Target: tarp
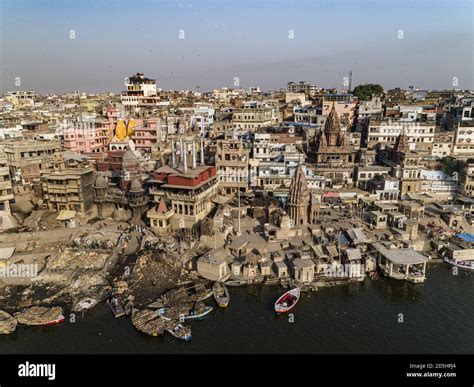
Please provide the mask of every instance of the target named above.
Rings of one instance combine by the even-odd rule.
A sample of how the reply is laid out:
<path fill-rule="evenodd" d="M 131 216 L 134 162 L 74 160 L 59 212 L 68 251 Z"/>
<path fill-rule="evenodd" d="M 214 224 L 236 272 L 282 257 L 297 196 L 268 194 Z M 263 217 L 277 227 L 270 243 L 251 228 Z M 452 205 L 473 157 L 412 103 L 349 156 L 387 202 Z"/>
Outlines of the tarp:
<path fill-rule="evenodd" d="M 474 235 L 469 233 L 460 233 L 462 234 L 457 234 L 457 237 L 466 242 L 473 243 L 474 243 Z"/>
<path fill-rule="evenodd" d="M 56 218 L 56 220 L 62 221 L 64 220 L 68 220 L 74 218 L 76 214 L 76 211 L 70 210 L 61 210 L 59 214 Z"/>

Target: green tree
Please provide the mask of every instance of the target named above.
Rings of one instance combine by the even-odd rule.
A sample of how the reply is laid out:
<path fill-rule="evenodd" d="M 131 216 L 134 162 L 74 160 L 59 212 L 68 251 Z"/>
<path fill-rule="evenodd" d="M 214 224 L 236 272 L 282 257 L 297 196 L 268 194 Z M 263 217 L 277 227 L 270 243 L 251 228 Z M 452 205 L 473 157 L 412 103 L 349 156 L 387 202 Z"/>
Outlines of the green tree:
<path fill-rule="evenodd" d="M 382 86 L 378 84 L 365 84 L 363 85 L 359 85 L 354 88 L 353 93 L 354 96 L 358 97 L 359 100 L 370 100 L 373 94 L 381 95 L 385 92 L 384 91 Z"/>

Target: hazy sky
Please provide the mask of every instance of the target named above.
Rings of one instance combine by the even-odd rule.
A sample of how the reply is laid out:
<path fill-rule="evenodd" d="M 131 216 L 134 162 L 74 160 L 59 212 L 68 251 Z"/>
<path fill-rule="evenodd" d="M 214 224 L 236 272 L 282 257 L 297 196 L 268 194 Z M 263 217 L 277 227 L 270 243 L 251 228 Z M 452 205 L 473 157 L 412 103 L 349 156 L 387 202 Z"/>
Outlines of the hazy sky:
<path fill-rule="evenodd" d="M 235 76 L 239 78 L 241 87 L 259 86 L 265 90 L 281 88 L 290 80 L 305 80 L 327 87 L 342 87 L 344 77 L 353 69 L 353 86 L 363 82 L 380 83 L 386 88 L 414 85 L 424 88 L 453 88 L 453 77 L 458 78 L 458 88 L 474 88 L 473 33 L 473 1 L 447 0 L 443 1 L 411 0 L 324 0 L 302 1 L 278 0 L 151 1 L 113 0 L 55 0 L 0 0 L 0 90 L 33 89 L 40 93 L 61 92 L 78 89 L 87 92 L 123 90 L 123 78 L 140 71 L 157 80 L 158 86 L 167 89 L 195 89 L 198 84 L 202 90 L 233 85 Z M 15 87 L 15 77 L 21 77 L 21 87 Z M 180 39 L 180 30 L 184 31 L 184 39 Z M 70 39 L 72 29 L 76 39 Z M 290 29 L 295 32 L 292 40 Z"/>

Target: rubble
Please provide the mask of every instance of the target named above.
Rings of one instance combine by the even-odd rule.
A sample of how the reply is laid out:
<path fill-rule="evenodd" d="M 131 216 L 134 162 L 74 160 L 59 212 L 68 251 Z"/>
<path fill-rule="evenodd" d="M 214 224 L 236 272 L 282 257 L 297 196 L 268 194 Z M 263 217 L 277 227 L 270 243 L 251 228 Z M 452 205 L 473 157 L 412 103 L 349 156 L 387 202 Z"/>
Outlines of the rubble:
<path fill-rule="evenodd" d="M 15 331 L 17 324 L 17 319 L 12 316 L 6 312 L 2 310 L 0 310 L 0 334 L 9 334 Z"/>

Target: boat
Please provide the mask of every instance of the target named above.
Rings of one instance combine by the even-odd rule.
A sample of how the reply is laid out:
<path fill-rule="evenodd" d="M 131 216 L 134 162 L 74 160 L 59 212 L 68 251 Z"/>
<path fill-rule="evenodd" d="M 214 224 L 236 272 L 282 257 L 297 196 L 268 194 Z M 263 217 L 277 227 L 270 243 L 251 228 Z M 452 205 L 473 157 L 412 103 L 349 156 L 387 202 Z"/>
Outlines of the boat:
<path fill-rule="evenodd" d="M 214 284 L 213 289 L 213 295 L 216 302 L 219 306 L 223 308 L 227 307 L 230 301 L 230 295 L 228 289 L 225 285 L 221 283 L 216 281 Z"/>
<path fill-rule="evenodd" d="M 15 318 L 8 313 L 2 310 L 0 310 L 0 334 L 9 334 L 15 331 L 15 330 L 17 326 L 17 322 L 16 318 Z"/>
<path fill-rule="evenodd" d="M 231 281 L 226 281 L 225 284 L 227 286 L 235 287 L 240 286 L 247 284 L 247 281 L 243 280 L 229 280 Z"/>
<path fill-rule="evenodd" d="M 187 288 L 183 287 L 171 290 L 162 296 L 160 300 L 162 301 L 164 305 L 173 307 L 182 305 L 182 304 L 202 301 L 212 296 L 213 293 L 212 290 L 208 289 L 202 284 L 198 284 Z"/>
<path fill-rule="evenodd" d="M 51 308 L 38 306 L 34 306 L 29 308 L 22 312 L 15 314 L 15 316 L 20 324 L 28 325 L 33 326 L 43 326 L 54 325 L 63 322 L 65 318 L 61 307 L 53 307 Z"/>
<path fill-rule="evenodd" d="M 86 297 L 75 304 L 72 309 L 73 312 L 80 312 L 91 309 L 97 305 L 99 301 L 95 299 L 90 297 Z"/>
<path fill-rule="evenodd" d="M 159 316 L 157 315 L 156 311 L 148 309 L 140 310 L 134 309 L 132 313 L 132 323 L 134 327 L 138 330 L 151 336 L 157 336 L 162 334 L 167 326 L 167 321 Z"/>
<path fill-rule="evenodd" d="M 474 261 L 466 260 L 462 261 L 462 260 L 451 259 L 447 257 L 444 257 L 443 260 L 449 264 L 457 267 L 470 270 L 474 270 Z"/>
<path fill-rule="evenodd" d="M 187 342 L 191 341 L 192 336 L 191 329 L 187 326 L 185 326 L 178 322 L 169 322 L 169 327 L 165 330 L 169 333 L 176 338 Z"/>
<path fill-rule="evenodd" d="M 164 319 L 169 321 L 172 320 L 179 320 L 196 319 L 201 318 L 205 316 L 210 313 L 213 309 L 212 307 L 208 306 L 201 302 L 196 302 L 192 306 L 174 307 L 164 307 L 157 310 L 156 313 Z"/>
<path fill-rule="evenodd" d="M 285 313 L 289 311 L 296 305 L 299 300 L 300 296 L 301 293 L 300 288 L 293 288 L 282 295 L 275 303 L 275 311 L 278 313 Z"/>
<path fill-rule="evenodd" d="M 112 297 L 107 300 L 107 303 L 113 314 L 116 319 L 125 315 L 125 312 L 119 301 L 117 297 Z"/>

